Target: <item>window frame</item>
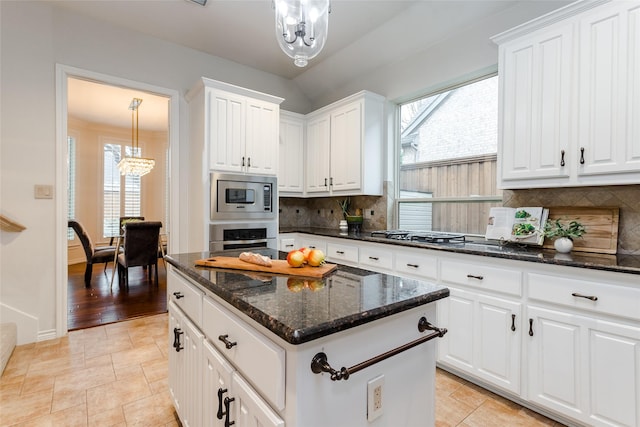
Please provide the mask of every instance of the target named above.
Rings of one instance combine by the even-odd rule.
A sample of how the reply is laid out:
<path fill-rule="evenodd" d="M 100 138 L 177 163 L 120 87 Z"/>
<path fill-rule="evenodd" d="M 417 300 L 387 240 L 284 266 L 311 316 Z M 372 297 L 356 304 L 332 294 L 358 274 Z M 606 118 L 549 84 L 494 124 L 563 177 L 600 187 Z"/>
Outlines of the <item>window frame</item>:
<path fill-rule="evenodd" d="M 400 193 L 401 154 L 402 146 L 401 128 L 402 124 L 401 110 L 402 106 L 425 98 L 434 96 L 487 79 L 499 76 L 497 69 L 493 68 L 490 72 L 484 72 L 472 77 L 466 77 L 440 85 L 419 95 L 398 101 L 395 106 L 394 135 L 395 136 L 393 156 L 394 159 L 393 172 L 394 184 L 393 213 L 393 228 L 399 228 L 400 218 L 400 204 L 413 202 L 438 204 L 447 203 L 503 203 L 504 200 L 503 195 L 485 196 L 472 195 L 464 197 L 445 197 L 401 198 Z M 484 237 L 484 234 L 464 233 L 465 235 L 473 237 Z M 498 116 L 500 111 L 498 106 Z"/>

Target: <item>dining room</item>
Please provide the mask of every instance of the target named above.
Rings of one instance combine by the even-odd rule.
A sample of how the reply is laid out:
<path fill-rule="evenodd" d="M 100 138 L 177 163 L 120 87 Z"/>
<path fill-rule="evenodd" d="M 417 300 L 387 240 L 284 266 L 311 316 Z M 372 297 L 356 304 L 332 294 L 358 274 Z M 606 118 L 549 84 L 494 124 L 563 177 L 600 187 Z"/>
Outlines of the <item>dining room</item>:
<path fill-rule="evenodd" d="M 80 224 L 76 228 L 68 227 L 68 260 L 67 321 L 69 330 L 101 325 L 151 314 L 166 312 L 166 271 L 162 258 L 162 250 L 167 247 L 168 203 L 168 124 L 169 98 L 135 88 L 121 87 L 100 82 L 71 77 L 67 78 L 67 114 L 68 218 Z M 126 223 L 131 221 L 160 225 L 153 230 L 147 230 L 143 241 L 149 240 L 148 233 L 157 234 L 155 261 L 132 262 L 132 258 L 144 245 L 134 243 L 132 235 L 127 242 Z M 124 253 L 126 247 L 130 247 L 128 255 Z"/>

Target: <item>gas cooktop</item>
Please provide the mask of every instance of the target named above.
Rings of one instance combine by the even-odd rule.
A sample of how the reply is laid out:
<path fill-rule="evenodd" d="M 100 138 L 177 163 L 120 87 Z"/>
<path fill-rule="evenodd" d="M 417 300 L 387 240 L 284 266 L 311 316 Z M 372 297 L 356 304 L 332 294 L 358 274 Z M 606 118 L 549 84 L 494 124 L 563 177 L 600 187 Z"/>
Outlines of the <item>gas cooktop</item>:
<path fill-rule="evenodd" d="M 465 243 L 465 236 L 461 234 L 433 231 L 419 231 L 397 230 L 381 230 L 371 232 L 371 237 L 385 238 L 388 239 L 410 241 L 432 243 Z"/>

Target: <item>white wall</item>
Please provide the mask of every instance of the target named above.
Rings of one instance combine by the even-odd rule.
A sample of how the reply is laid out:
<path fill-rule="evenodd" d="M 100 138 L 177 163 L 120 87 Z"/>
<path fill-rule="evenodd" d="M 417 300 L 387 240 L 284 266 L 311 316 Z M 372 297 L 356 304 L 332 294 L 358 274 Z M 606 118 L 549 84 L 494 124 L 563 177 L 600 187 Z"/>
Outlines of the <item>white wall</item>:
<path fill-rule="evenodd" d="M 0 1 L 0 86 L 0 210 L 26 226 L 26 230 L 20 233 L 1 232 L 0 261 L 0 321 L 18 321 L 18 343 L 24 343 L 50 337 L 56 330 L 56 304 L 55 273 L 56 227 L 66 224 L 66 219 L 56 218 L 56 199 L 33 199 L 34 184 L 56 185 L 56 115 L 55 64 L 58 63 L 121 78 L 142 82 L 185 93 L 201 75 L 285 98 L 289 109 L 306 109 L 310 103 L 291 82 L 276 76 L 160 40 L 58 10 L 45 2 L 16 2 Z M 180 147 L 188 141 L 186 102 L 182 99 L 180 103 Z M 188 220 L 188 190 L 179 195 L 181 208 L 185 213 L 182 217 Z M 182 169 L 186 171 L 190 164 L 185 146 L 180 158 Z M 187 251 L 190 243 L 180 241 L 180 251 Z M 185 231 L 188 226 L 186 222 L 179 227 Z"/>

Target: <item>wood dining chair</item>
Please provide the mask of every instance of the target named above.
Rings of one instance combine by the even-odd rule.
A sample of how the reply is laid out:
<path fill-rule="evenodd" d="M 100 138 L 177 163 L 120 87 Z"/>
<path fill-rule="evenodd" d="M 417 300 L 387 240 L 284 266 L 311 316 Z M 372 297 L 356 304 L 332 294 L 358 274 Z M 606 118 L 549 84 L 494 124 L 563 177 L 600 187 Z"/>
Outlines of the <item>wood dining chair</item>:
<path fill-rule="evenodd" d="M 68 227 L 70 227 L 74 230 L 82 245 L 86 256 L 86 266 L 84 278 L 85 283 L 85 287 L 91 287 L 91 281 L 93 264 L 104 263 L 105 265 L 105 271 L 109 261 L 113 261 L 116 253 L 116 246 L 96 247 L 94 244 L 90 236 L 82 224 L 76 220 L 68 220 Z"/>
<path fill-rule="evenodd" d="M 119 283 L 129 287 L 129 281 L 128 268 L 138 266 L 147 267 L 148 280 L 151 282 L 152 278 L 152 270 L 155 270 L 155 282 L 158 287 L 158 253 L 160 229 L 162 228 L 162 223 L 158 221 L 137 221 L 126 223 L 124 227 L 124 242 L 123 244 L 124 252 L 118 255 L 117 261 L 118 267 Z"/>

